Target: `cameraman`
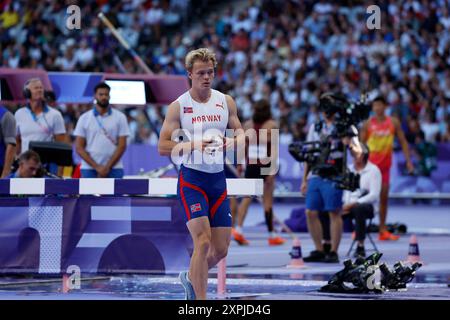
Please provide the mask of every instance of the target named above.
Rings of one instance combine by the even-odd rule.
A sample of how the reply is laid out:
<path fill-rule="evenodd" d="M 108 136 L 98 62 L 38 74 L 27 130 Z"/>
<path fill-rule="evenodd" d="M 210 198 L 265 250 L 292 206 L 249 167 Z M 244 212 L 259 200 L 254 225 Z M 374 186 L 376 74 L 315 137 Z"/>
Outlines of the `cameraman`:
<path fill-rule="evenodd" d="M 379 206 L 379 201 L 382 182 L 382 175 L 378 167 L 369 161 L 369 149 L 364 143 L 362 146 L 362 155 L 357 155 L 352 151 L 353 159 L 354 159 L 353 164 L 349 166 L 350 171 L 360 175 L 360 187 L 354 191 L 344 191 L 343 204 L 343 215 L 349 214 L 355 221 L 355 230 L 356 236 L 355 240 L 358 242 L 354 257 L 365 257 L 365 252 L 364 243 L 366 232 L 366 219 L 372 219 L 374 216 L 374 212 L 378 212 Z"/>
<path fill-rule="evenodd" d="M 341 215 L 343 190 L 337 188 L 336 183 L 329 179 L 320 176 L 305 162 L 304 172 L 301 187 L 301 193 L 306 195 L 306 212 L 308 229 L 314 242 L 315 250 L 310 253 L 310 256 L 304 258 L 304 262 L 317 262 L 336 263 L 340 261 L 337 253 L 343 229 L 343 224 Z M 319 141 L 324 141 L 327 137 L 334 136 L 335 130 L 335 117 L 336 109 L 327 107 L 321 103 L 319 107 L 322 111 L 323 119 L 317 123 L 310 126 L 306 142 Z M 332 137 L 331 142 L 334 147 L 326 161 L 333 164 L 338 168 L 344 167 L 344 153 L 347 145 L 357 153 L 361 152 L 357 139 L 342 138 Z M 322 242 L 323 235 L 322 228 L 319 216 L 320 211 L 328 212 L 330 218 L 331 248 L 330 252 L 325 253 Z M 324 95 L 320 99 L 329 99 L 327 105 L 332 105 L 332 97 Z"/>
<path fill-rule="evenodd" d="M 20 154 L 28 150 L 30 141 L 50 141 L 67 142 L 66 131 L 63 118 L 59 111 L 48 106 L 45 101 L 44 94 L 44 87 L 40 78 L 32 78 L 26 81 L 23 90 L 24 97 L 28 102 L 26 106 L 21 108 L 16 111 L 15 116 L 17 127 L 17 134 L 16 138 L 17 142 L 17 154 Z"/>
<path fill-rule="evenodd" d="M 10 174 L 7 178 L 35 178 L 38 174 L 41 169 L 41 161 L 39 156 L 35 151 L 29 150 L 21 154 L 19 158 L 19 166 L 16 172 Z"/>

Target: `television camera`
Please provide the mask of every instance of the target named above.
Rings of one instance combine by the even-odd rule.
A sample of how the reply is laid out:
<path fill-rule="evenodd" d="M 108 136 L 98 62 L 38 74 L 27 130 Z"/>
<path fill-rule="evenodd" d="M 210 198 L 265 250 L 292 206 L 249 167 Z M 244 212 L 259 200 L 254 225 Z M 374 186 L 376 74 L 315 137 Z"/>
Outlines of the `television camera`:
<path fill-rule="evenodd" d="M 354 191 L 359 187 L 359 175 L 350 172 L 347 167 L 347 154 L 343 141 L 343 139 L 357 137 L 358 133 L 356 126 L 362 121 L 368 118 L 370 111 L 370 105 L 365 103 L 365 96 L 357 102 L 351 102 L 342 93 L 326 93 L 321 96 L 319 103 L 319 110 L 324 112 L 328 118 L 334 117 L 333 123 L 334 127 L 330 134 L 322 136 L 320 140 L 308 142 L 294 142 L 289 145 L 289 153 L 299 162 L 306 162 L 313 173 L 336 182 L 338 188 Z M 315 132 L 321 132 L 324 123 L 320 121 L 315 124 Z"/>

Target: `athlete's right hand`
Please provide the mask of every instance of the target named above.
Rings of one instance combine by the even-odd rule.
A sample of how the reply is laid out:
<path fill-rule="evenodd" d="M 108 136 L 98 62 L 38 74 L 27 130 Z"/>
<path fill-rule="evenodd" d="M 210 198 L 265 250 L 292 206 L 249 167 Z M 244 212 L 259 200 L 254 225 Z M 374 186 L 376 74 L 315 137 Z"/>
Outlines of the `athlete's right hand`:
<path fill-rule="evenodd" d="M 239 177 L 242 177 L 242 175 L 244 171 L 243 165 L 241 164 L 237 164 L 236 168 L 238 173 Z"/>
<path fill-rule="evenodd" d="M 307 189 L 307 180 L 302 180 L 300 191 L 302 195 L 306 195 Z"/>
<path fill-rule="evenodd" d="M 197 150 L 201 152 L 204 152 L 207 147 L 213 142 L 213 139 L 207 138 L 209 139 L 203 139 L 200 144 L 197 140 L 196 142 L 192 141 L 191 144 L 191 150 Z"/>

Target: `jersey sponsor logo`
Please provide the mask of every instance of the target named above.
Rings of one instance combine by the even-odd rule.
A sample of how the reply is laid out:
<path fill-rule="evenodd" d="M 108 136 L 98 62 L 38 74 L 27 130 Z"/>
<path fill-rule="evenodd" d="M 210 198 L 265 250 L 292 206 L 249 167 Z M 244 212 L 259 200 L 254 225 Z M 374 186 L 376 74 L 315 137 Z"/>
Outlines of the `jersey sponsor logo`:
<path fill-rule="evenodd" d="M 220 122 L 221 120 L 221 115 L 203 115 L 201 116 L 196 116 L 192 117 L 192 124 L 198 123 L 211 122 Z"/>
<path fill-rule="evenodd" d="M 216 105 L 214 106 L 224 109 L 224 107 L 223 102 L 220 104 L 216 103 Z"/>
<path fill-rule="evenodd" d="M 391 130 L 387 129 L 380 129 L 376 130 L 373 130 L 373 131 L 372 135 L 377 136 L 384 136 L 382 137 L 387 136 L 392 135 L 392 134 Z"/>
<path fill-rule="evenodd" d="M 201 211 L 202 207 L 201 209 L 201 204 L 199 203 L 195 203 L 197 204 L 194 204 L 190 206 L 191 212 L 191 213 L 195 213 L 196 212 Z"/>
<path fill-rule="evenodd" d="M 193 113 L 193 107 L 184 107 L 184 113 Z"/>

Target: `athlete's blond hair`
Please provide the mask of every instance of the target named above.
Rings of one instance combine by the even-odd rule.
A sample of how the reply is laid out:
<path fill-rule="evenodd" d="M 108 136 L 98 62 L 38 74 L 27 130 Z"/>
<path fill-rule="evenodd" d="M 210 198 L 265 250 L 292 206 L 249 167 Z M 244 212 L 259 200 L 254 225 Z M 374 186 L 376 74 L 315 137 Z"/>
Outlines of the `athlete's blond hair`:
<path fill-rule="evenodd" d="M 185 66 L 188 71 L 191 71 L 196 60 L 197 61 L 207 62 L 211 61 L 212 62 L 214 67 L 218 66 L 217 65 L 217 61 L 215 55 L 215 53 L 211 50 L 207 48 L 198 48 L 200 49 L 193 50 L 189 52 L 186 56 L 185 61 Z"/>

